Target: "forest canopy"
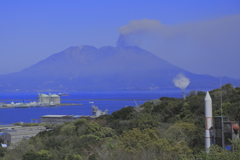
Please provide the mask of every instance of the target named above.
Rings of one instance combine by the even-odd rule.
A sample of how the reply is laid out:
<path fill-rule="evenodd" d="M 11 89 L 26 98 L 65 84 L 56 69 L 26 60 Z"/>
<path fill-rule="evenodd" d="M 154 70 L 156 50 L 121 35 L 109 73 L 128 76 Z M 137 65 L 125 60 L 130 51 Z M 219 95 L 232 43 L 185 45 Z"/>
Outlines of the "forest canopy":
<path fill-rule="evenodd" d="M 201 91 L 192 91 L 184 98 L 161 97 L 156 100 L 146 102 L 138 107 L 134 107 L 128 106 L 116 111 L 109 115 L 104 115 L 92 120 L 81 119 L 55 126 L 51 126 L 52 130 L 40 132 L 37 136 L 19 142 L 11 149 L 0 148 L 0 159 L 7 160 L 76 160 L 130 160 L 153 159 L 157 160 L 180 159 L 236 159 L 239 157 L 240 141 L 234 142 L 235 150 L 231 152 L 223 150 L 217 146 L 212 146 L 209 154 L 205 153 L 204 140 L 204 100 L 206 93 Z M 221 103 L 220 99 L 222 95 L 222 101 L 223 115 L 228 116 L 230 120 L 239 122 L 240 118 L 240 87 L 234 88 L 231 84 L 227 84 L 218 89 L 209 92 L 211 96 L 213 104 L 213 116 L 218 116 L 222 113 L 220 109 Z"/>

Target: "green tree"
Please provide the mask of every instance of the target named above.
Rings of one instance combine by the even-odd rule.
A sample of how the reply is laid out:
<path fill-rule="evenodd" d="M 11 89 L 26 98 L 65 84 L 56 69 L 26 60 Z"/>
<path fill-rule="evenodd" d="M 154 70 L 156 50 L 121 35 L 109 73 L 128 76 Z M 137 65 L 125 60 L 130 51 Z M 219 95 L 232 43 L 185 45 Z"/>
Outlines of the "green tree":
<path fill-rule="evenodd" d="M 40 150 L 37 154 L 37 158 L 38 156 L 37 160 L 50 160 L 51 158 L 50 152 L 46 150 Z"/>
<path fill-rule="evenodd" d="M 139 114 L 138 114 L 136 118 L 132 119 L 131 122 L 132 128 L 137 128 L 141 130 L 147 129 L 150 128 L 150 129 L 155 128 L 159 126 L 159 123 L 157 117 L 152 115 L 148 113 L 141 113 Z"/>
<path fill-rule="evenodd" d="M 23 156 L 22 160 L 35 160 L 37 158 L 37 154 L 32 150 L 29 150 L 26 152 L 25 153 Z"/>
<path fill-rule="evenodd" d="M 126 107 L 125 107 L 119 110 L 112 113 L 113 120 L 114 119 L 128 120 L 132 118 L 134 113 L 132 112 L 134 112 L 134 108 L 130 106 Z"/>
<path fill-rule="evenodd" d="M 177 141 L 175 142 L 185 141 L 190 148 L 196 153 L 200 151 L 202 149 L 203 143 L 202 135 L 200 131 L 202 130 L 198 128 L 198 127 L 191 123 L 181 122 L 177 122 L 179 123 L 175 123 L 172 127 L 171 125 L 168 130 L 166 132 L 166 136 L 171 139 Z"/>
<path fill-rule="evenodd" d="M 76 154 L 67 154 L 65 158 L 65 160 L 82 160 L 82 157 L 80 155 Z"/>
<path fill-rule="evenodd" d="M 3 143 L 4 143 L 4 141 L 1 137 L 0 139 L 0 144 Z"/>
<path fill-rule="evenodd" d="M 237 141 L 233 142 L 234 150 L 232 151 L 230 151 L 223 149 L 220 147 L 216 145 L 214 145 L 210 146 L 209 151 L 209 153 L 205 152 L 207 151 L 202 151 L 197 154 L 196 156 L 198 159 L 211 160 L 239 160 L 240 154 L 239 150 L 240 148 L 240 140 L 238 139 Z"/>
<path fill-rule="evenodd" d="M 142 149 L 146 148 L 146 147 L 151 145 L 154 140 L 157 140 L 157 135 L 155 134 L 150 134 L 150 133 L 155 131 L 150 130 L 146 131 L 142 131 L 136 128 L 133 129 L 128 131 L 124 131 L 123 134 L 118 137 L 118 143 L 120 148 L 126 151 L 131 152 L 141 152 L 142 150 Z"/>
<path fill-rule="evenodd" d="M 4 157 L 5 153 L 7 149 L 8 148 L 5 148 L 1 146 L 0 147 L 0 157 Z"/>
<path fill-rule="evenodd" d="M 127 153 L 129 159 L 157 159 L 161 160 L 176 159 L 191 159 L 193 158 L 192 151 L 186 144 L 187 143 L 183 141 L 177 142 L 172 142 L 171 140 L 164 138 L 160 138 L 157 134 L 156 130 L 148 129 L 142 131 L 138 129 L 134 128 L 134 129 L 127 131 L 125 131 L 122 135 L 118 137 L 118 147 L 120 152 L 122 150 Z M 144 158 L 141 157 L 146 157 Z"/>

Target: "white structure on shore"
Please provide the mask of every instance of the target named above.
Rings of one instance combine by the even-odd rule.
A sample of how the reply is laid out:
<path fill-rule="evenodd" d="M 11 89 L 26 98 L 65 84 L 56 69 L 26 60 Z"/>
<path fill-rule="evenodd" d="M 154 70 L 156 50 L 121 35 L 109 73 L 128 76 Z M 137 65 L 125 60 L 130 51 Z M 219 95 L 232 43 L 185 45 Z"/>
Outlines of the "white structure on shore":
<path fill-rule="evenodd" d="M 52 94 L 46 95 L 48 94 L 43 94 L 39 93 L 38 96 L 38 103 L 44 105 L 59 105 L 60 103 L 60 96 L 56 94 Z"/>
<path fill-rule="evenodd" d="M 33 107 L 48 106 L 56 106 L 61 104 L 60 101 L 60 96 L 56 94 L 52 94 L 46 95 L 48 94 L 43 94 L 39 93 L 38 96 L 38 102 L 30 102 L 26 103 L 20 102 L 16 103 L 12 102 L 9 104 L 1 104 L 0 107 L 4 107 L 8 108 L 6 107 L 12 108 L 16 107 L 23 108 Z"/>

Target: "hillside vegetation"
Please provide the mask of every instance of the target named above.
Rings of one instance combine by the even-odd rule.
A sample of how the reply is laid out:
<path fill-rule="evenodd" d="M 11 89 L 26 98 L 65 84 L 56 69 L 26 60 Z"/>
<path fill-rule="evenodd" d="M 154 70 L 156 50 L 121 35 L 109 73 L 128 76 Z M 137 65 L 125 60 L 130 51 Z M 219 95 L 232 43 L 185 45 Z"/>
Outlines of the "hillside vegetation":
<path fill-rule="evenodd" d="M 24 140 L 14 146 L 14 149 L 3 150 L 1 147 L 1 159 L 6 160 L 96 160 L 155 160 L 166 160 L 171 159 L 175 160 L 182 159 L 239 159 L 239 155 L 240 141 L 234 142 L 235 148 L 234 152 L 228 153 L 216 146 L 212 146 L 210 154 L 206 154 L 204 146 L 204 103 L 205 93 L 201 91 L 191 91 L 185 99 L 162 97 L 157 100 L 146 102 L 141 106 L 136 108 L 129 106 L 115 112 L 110 115 L 105 115 L 93 120 L 80 119 L 70 123 L 54 126 L 53 130 L 41 132 L 36 136 L 32 137 L 28 140 Z M 240 87 L 233 88 L 231 84 L 227 84 L 222 87 L 223 109 L 223 115 L 228 116 L 230 120 L 239 121 L 240 117 Z M 213 116 L 220 116 L 220 98 L 221 94 L 220 89 L 210 91 L 213 103 Z"/>

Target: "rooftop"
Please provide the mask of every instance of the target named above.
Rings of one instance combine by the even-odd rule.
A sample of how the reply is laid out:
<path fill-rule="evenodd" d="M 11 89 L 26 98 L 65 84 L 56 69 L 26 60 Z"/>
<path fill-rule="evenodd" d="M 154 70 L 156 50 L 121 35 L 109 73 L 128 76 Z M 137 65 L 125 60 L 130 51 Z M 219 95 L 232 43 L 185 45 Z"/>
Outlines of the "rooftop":
<path fill-rule="evenodd" d="M 25 135 L 32 135 L 37 134 L 41 131 L 37 130 L 32 130 L 34 131 L 30 131 L 16 132 L 10 132 L 5 134 L 10 134 L 12 136 Z"/>

